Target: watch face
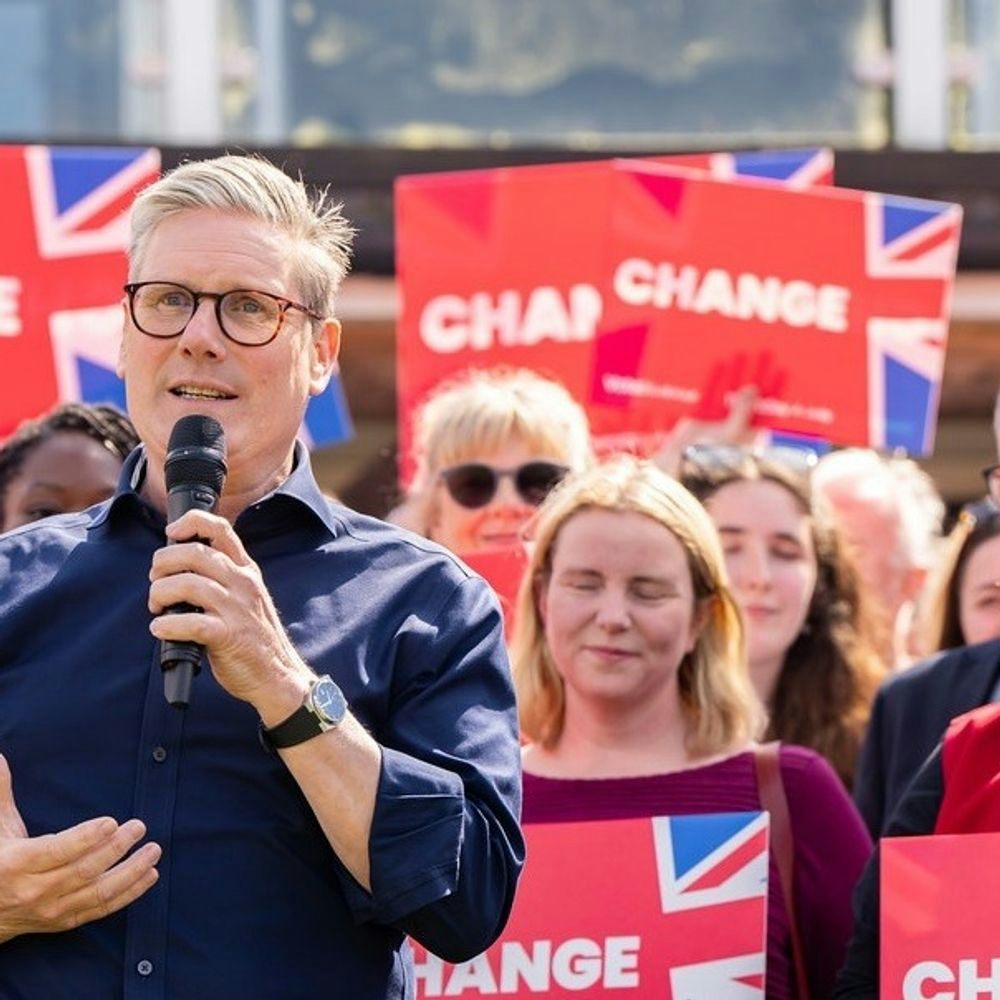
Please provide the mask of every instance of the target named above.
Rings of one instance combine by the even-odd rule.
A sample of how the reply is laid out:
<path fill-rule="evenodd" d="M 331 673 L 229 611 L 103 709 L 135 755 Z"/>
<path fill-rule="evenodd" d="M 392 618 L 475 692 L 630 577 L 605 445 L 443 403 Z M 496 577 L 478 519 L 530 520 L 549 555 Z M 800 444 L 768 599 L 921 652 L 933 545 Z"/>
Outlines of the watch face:
<path fill-rule="evenodd" d="M 335 725 L 341 721 L 346 711 L 346 702 L 340 688 L 328 676 L 318 679 L 312 690 L 311 700 L 316 712 L 332 725 Z"/>

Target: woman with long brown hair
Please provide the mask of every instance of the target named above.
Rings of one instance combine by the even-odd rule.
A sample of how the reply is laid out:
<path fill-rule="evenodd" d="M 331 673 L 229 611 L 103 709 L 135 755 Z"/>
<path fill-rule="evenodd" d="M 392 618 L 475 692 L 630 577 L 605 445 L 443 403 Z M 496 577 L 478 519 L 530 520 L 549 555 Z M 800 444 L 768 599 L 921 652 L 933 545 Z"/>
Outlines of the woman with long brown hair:
<path fill-rule="evenodd" d="M 810 452 L 789 448 L 774 448 L 756 452 L 728 445 L 688 448 L 681 469 L 684 484 L 704 503 L 719 532 L 732 587 L 746 623 L 750 676 L 770 715 L 766 737 L 809 747 L 826 757 L 849 789 L 852 785 L 858 752 L 874 695 L 885 671 L 876 651 L 874 619 L 859 578 L 837 534 L 830 514 L 810 491 L 809 472 L 816 459 Z"/>

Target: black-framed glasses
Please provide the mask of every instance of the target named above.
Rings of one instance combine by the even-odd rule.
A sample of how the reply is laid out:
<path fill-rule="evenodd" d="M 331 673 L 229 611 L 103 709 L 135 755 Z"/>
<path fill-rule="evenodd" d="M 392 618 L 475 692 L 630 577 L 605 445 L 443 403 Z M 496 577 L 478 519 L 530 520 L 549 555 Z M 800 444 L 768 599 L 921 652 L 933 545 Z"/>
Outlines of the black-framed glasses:
<path fill-rule="evenodd" d="M 982 474 L 984 478 L 988 495 L 995 506 L 1000 507 L 1000 464 L 994 464 L 983 469 Z"/>
<path fill-rule="evenodd" d="M 802 448 L 785 445 L 772 445 L 752 448 L 731 444 L 706 444 L 689 445 L 682 453 L 681 474 L 696 473 L 711 473 L 739 469 L 748 459 L 759 460 L 782 467 L 796 474 L 807 476 L 818 463 L 817 453 L 809 448 Z"/>
<path fill-rule="evenodd" d="M 124 285 L 132 321 L 140 332 L 156 338 L 174 338 L 183 333 L 203 299 L 214 300 L 215 315 L 220 328 L 228 339 L 245 346 L 263 346 L 274 340 L 283 325 L 287 311 L 295 309 L 316 320 L 323 319 L 305 306 L 283 297 L 256 290 L 236 289 L 221 293 L 195 291 L 177 283 L 148 281 Z"/>
<path fill-rule="evenodd" d="M 569 470 L 567 466 L 545 461 L 531 461 L 514 468 L 497 468 L 484 463 L 464 463 L 442 470 L 440 476 L 449 494 L 456 503 L 468 509 L 476 509 L 488 505 L 495 496 L 502 478 L 511 478 L 518 494 L 524 502 L 532 506 L 539 506 L 551 490 L 565 477 Z"/>

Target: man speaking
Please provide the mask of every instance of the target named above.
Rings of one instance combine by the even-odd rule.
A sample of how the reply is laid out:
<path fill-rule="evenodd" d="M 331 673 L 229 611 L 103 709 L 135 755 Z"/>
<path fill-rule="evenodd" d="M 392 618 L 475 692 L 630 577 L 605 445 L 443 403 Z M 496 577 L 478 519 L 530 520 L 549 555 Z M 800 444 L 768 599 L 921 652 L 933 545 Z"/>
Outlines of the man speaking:
<path fill-rule="evenodd" d="M 133 209 L 120 370 L 142 446 L 128 459 L 115 497 L 80 514 L 49 518 L 0 537 L 0 840 L 0 996 L 7 998 L 353 998 L 411 998 L 415 987 L 406 934 L 450 962 L 484 951 L 505 925 L 523 858 L 515 710 L 498 609 L 486 585 L 436 546 L 326 500 L 295 437 L 309 397 L 324 390 L 336 361 L 340 335 L 333 297 L 347 267 L 352 231 L 336 207 L 256 157 L 225 157 L 179 167 L 139 195 Z M 196 414 L 224 434 L 225 478 L 217 504 L 194 505 L 168 522 L 166 461 L 175 425 Z M 180 709 L 165 698 L 160 647 L 203 646 L 204 658 Z"/>

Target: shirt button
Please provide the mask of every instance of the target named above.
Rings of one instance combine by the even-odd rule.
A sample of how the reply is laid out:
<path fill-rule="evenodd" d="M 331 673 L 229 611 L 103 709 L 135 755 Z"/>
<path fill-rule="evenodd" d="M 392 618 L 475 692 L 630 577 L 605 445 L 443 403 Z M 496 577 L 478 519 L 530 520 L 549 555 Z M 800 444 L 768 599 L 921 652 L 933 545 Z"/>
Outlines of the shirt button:
<path fill-rule="evenodd" d="M 160 763 L 164 762 L 167 757 L 167 750 L 161 746 L 157 746 L 152 752 L 152 756 L 155 762 Z"/>
<path fill-rule="evenodd" d="M 147 977 L 153 972 L 153 964 L 147 960 L 142 960 L 137 963 L 137 970 L 140 976 Z"/>

